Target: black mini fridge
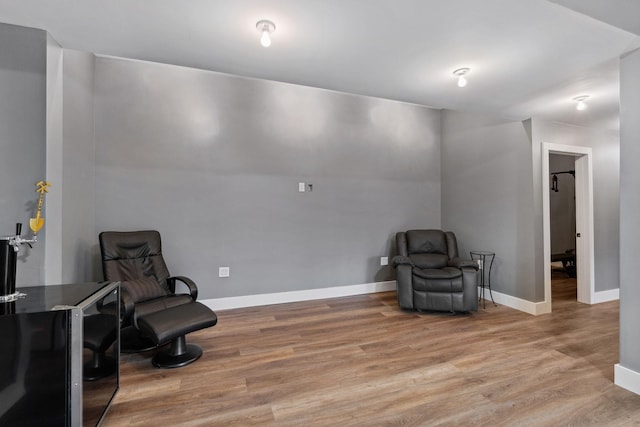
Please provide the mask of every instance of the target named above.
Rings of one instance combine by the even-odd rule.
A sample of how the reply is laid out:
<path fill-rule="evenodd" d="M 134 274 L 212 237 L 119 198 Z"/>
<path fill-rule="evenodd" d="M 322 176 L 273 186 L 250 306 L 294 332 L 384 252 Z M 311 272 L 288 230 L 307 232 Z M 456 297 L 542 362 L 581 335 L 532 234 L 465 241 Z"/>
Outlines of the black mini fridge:
<path fill-rule="evenodd" d="M 119 387 L 119 282 L 100 282 L 83 284 L 25 287 L 19 289 L 23 296 L 13 301 L 0 303 L 0 426 L 94 426 L 100 423 Z"/>

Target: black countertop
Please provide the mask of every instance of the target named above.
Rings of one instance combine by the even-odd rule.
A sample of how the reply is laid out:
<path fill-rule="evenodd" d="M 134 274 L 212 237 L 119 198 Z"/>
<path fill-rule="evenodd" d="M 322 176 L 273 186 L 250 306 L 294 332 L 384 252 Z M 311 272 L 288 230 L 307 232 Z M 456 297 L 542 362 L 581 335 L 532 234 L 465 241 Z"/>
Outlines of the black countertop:
<path fill-rule="evenodd" d="M 25 287 L 16 288 L 16 291 L 27 295 L 18 298 L 14 301 L 8 302 L 0 302 L 0 313 L 31 313 L 36 312 L 49 311 L 53 309 L 57 306 L 78 306 L 83 301 L 113 282 L 92 282 L 80 284 L 71 284 Z"/>

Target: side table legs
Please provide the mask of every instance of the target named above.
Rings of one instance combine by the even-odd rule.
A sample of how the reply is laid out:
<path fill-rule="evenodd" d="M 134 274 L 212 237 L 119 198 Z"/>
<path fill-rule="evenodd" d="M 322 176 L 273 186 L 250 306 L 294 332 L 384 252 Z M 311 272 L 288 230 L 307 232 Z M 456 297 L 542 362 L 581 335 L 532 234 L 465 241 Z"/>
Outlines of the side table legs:
<path fill-rule="evenodd" d="M 471 251 L 471 259 L 477 261 L 479 265 L 480 275 L 480 280 L 481 294 L 479 297 L 479 302 L 482 298 L 483 304 L 483 308 L 486 308 L 485 288 L 488 288 L 490 295 L 491 300 L 496 307 L 497 305 L 493 298 L 491 286 L 491 270 L 495 257 L 495 253 L 491 252 L 483 251 Z M 487 274 L 487 279 L 485 283 L 485 267 L 488 260 L 489 266 Z"/>

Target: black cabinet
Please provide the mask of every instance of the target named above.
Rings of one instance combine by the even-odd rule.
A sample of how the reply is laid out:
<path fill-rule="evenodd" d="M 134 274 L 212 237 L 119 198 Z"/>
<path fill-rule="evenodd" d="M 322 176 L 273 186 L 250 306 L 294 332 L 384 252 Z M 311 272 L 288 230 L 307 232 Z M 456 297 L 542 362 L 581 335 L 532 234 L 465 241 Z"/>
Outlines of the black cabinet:
<path fill-rule="evenodd" d="M 0 399 L 0 426 L 94 426 L 100 422 L 119 387 L 119 315 L 117 302 L 119 298 L 119 283 L 100 282 L 81 284 L 31 287 L 17 289 L 27 295 L 11 302 L 0 302 Z"/>

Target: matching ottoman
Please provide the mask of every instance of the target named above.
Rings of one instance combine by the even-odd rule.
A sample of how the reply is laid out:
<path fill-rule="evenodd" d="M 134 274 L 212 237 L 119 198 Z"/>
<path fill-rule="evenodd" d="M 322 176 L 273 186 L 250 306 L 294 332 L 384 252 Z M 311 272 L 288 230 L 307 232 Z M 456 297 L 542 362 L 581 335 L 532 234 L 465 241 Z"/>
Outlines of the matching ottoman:
<path fill-rule="evenodd" d="M 153 340 L 155 344 L 159 346 L 171 342 L 171 349 L 159 351 L 153 358 L 152 362 L 154 366 L 164 368 L 175 368 L 187 365 L 198 359 L 202 354 L 202 349 L 198 345 L 186 343 L 185 334 L 217 325 L 217 315 L 206 306 L 198 302 L 188 304 L 180 305 L 149 314 L 137 319 L 137 324 L 140 331 Z"/>

